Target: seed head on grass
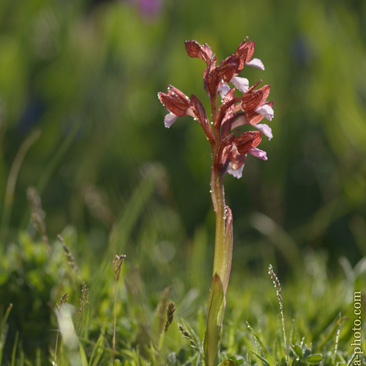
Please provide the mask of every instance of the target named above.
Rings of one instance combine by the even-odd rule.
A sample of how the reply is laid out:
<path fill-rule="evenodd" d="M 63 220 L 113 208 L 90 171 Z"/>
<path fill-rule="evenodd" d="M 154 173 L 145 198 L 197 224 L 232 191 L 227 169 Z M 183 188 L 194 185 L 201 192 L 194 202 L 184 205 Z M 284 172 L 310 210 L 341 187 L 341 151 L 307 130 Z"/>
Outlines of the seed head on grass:
<path fill-rule="evenodd" d="M 31 210 L 31 218 L 34 226 L 38 231 L 41 236 L 43 241 L 47 246 L 50 251 L 50 246 L 48 236 L 47 237 L 45 222 L 44 223 L 45 214 L 42 208 L 42 204 L 41 199 L 38 192 L 35 187 L 29 187 L 27 190 L 27 197 Z"/>
<path fill-rule="evenodd" d="M 82 313 L 89 303 L 89 290 L 85 282 L 83 282 L 82 285 L 81 295 L 80 302 L 77 319 L 77 325 L 78 327 L 79 323 Z"/>
<path fill-rule="evenodd" d="M 157 333 L 160 335 L 162 333 L 165 319 L 165 314 L 167 306 L 169 293 L 170 291 L 170 287 L 166 287 L 163 291 L 160 300 L 156 311 L 157 321 Z"/>
<path fill-rule="evenodd" d="M 79 273 L 79 270 L 76 264 L 76 263 L 75 259 L 70 250 L 66 244 L 62 236 L 60 235 L 57 236 L 59 240 L 60 241 L 65 253 L 68 260 L 68 262 L 72 269 L 77 273 Z"/>
<path fill-rule="evenodd" d="M 68 302 L 68 293 L 66 293 L 60 298 L 59 303 L 60 304 L 56 304 L 57 309 L 58 308 L 62 306 L 64 304 Z"/>
<path fill-rule="evenodd" d="M 123 261 L 126 257 L 127 256 L 123 254 L 121 255 L 117 255 L 115 256 L 113 261 L 114 271 L 114 276 L 116 281 L 120 280 L 119 279 L 121 269 Z"/>
<path fill-rule="evenodd" d="M 200 353 L 200 350 L 197 344 L 193 338 L 193 337 L 190 333 L 190 332 L 185 329 L 181 324 L 178 324 L 179 329 L 185 339 L 186 338 L 190 343 L 191 347 L 195 350 Z"/>
<path fill-rule="evenodd" d="M 284 344 L 284 348 L 286 356 L 287 357 L 288 357 L 287 346 L 287 339 L 286 335 L 285 324 L 283 308 L 283 303 L 281 287 L 280 282 L 278 278 L 273 269 L 272 265 L 270 264 L 269 266 L 268 273 L 271 277 L 274 285 L 279 302 L 281 318 L 282 327 Z"/>
<path fill-rule="evenodd" d="M 274 286 L 276 290 L 277 296 L 279 300 L 280 308 L 281 306 L 281 312 L 283 309 L 283 302 L 282 298 L 281 287 L 280 282 L 273 269 L 273 267 L 270 263 L 268 273 L 271 277 L 273 281 Z"/>
<path fill-rule="evenodd" d="M 176 310 L 175 305 L 172 301 L 168 306 L 167 309 L 167 317 L 164 328 L 164 332 L 166 333 L 174 318 L 174 314 L 175 310 Z"/>

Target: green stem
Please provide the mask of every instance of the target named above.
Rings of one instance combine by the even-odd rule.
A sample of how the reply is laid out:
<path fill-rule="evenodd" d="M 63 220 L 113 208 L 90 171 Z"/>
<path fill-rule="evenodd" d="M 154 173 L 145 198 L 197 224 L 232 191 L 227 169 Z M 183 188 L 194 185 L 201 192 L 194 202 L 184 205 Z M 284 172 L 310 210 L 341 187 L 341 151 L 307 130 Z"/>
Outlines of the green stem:
<path fill-rule="evenodd" d="M 223 269 L 224 250 L 225 226 L 225 197 L 223 181 L 223 177 L 221 173 L 217 167 L 213 167 L 212 172 L 211 188 L 213 193 L 212 198 L 214 200 L 213 204 L 216 209 L 216 222 L 215 245 L 213 276 L 216 272 L 222 280 L 224 276 Z"/>
<path fill-rule="evenodd" d="M 223 175 L 217 160 L 217 154 L 220 143 L 220 127 L 217 120 L 217 94 L 211 97 L 211 105 L 213 124 L 213 128 L 215 140 L 215 144 L 212 148 L 213 161 L 211 181 L 211 188 L 213 204 L 215 210 L 216 218 L 215 248 L 213 274 L 217 273 L 222 281 L 223 277 L 222 269 L 223 270 L 224 247 L 225 227 L 225 198 L 223 180 Z"/>
<path fill-rule="evenodd" d="M 213 276 L 208 304 L 207 317 L 207 325 L 204 344 L 205 358 L 205 362 L 206 366 L 214 366 L 216 362 L 222 330 L 222 324 L 225 307 L 225 292 L 223 284 L 227 277 L 225 273 L 226 268 L 225 263 L 226 256 L 225 253 L 225 202 L 223 180 L 223 175 L 220 170 L 218 165 L 214 163 L 212 168 L 211 187 L 212 198 L 216 216 L 216 224 L 215 247 L 214 259 Z"/>
<path fill-rule="evenodd" d="M 213 161 L 211 175 L 211 195 L 216 217 L 215 249 L 214 256 L 213 275 L 207 312 L 207 325 L 204 343 L 205 362 L 206 366 L 214 366 L 216 363 L 222 331 L 222 326 L 225 308 L 225 296 L 231 268 L 232 244 L 232 218 L 230 210 L 230 217 L 229 224 L 226 223 L 226 212 L 225 197 L 223 179 L 224 173 L 220 155 L 221 147 L 221 129 L 220 122 L 217 117 L 217 94 L 211 97 L 211 104 L 213 124 L 214 141 L 211 145 Z"/>
<path fill-rule="evenodd" d="M 115 352 L 116 334 L 116 328 L 117 310 L 117 304 L 116 306 L 117 300 L 117 294 L 118 278 L 115 282 L 114 295 L 114 314 L 113 329 L 112 348 L 112 365 L 114 366 L 115 364 Z"/>

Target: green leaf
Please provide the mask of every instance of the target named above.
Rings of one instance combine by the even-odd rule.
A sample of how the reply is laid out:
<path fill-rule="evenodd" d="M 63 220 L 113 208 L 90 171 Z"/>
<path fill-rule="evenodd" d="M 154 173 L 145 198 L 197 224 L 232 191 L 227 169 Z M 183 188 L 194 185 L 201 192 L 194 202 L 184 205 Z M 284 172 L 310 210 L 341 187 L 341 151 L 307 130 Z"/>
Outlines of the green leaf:
<path fill-rule="evenodd" d="M 303 358 L 303 352 L 300 346 L 295 344 L 295 345 L 292 346 L 293 351 L 301 358 Z"/>
<path fill-rule="evenodd" d="M 323 358 L 322 354 L 314 354 L 310 355 L 304 359 L 307 363 L 316 364 L 321 362 Z"/>
<path fill-rule="evenodd" d="M 105 335 L 101 334 L 98 339 L 93 349 L 92 354 L 89 360 L 89 366 L 97 366 L 99 363 L 100 365 L 100 361 L 102 354 L 103 350 L 104 336 Z"/>
<path fill-rule="evenodd" d="M 84 366 L 88 366 L 88 361 L 83 347 L 80 342 L 79 345 L 79 350 L 81 358 L 81 365 Z"/>
<path fill-rule="evenodd" d="M 204 342 L 204 350 L 207 366 L 214 366 L 216 360 L 221 334 L 222 324 L 224 312 L 225 304 L 225 299 L 223 290 L 223 286 L 220 278 L 217 273 L 215 273 L 212 280 L 211 290 L 208 304 L 207 325 Z"/>

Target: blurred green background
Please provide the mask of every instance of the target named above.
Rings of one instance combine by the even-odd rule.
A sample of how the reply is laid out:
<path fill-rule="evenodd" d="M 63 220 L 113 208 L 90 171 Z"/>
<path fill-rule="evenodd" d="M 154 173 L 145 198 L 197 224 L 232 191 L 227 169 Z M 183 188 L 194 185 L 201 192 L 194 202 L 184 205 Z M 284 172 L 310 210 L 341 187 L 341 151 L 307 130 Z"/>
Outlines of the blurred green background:
<path fill-rule="evenodd" d="M 256 55 L 266 65 L 266 71 L 246 68 L 241 75 L 249 78 L 251 85 L 260 79 L 272 86 L 269 99 L 274 101 L 275 118 L 270 124 L 275 135 L 271 143 L 264 139 L 260 147 L 268 152 L 268 162 L 249 158 L 242 179 L 225 177 L 227 202 L 234 214 L 234 255 L 233 272 L 239 276 L 246 269 L 262 272 L 269 262 L 278 263 L 278 272 L 284 276 L 303 266 L 302 256 L 314 251 L 320 253 L 331 271 L 340 272 L 339 257 L 346 257 L 353 266 L 366 254 L 366 2 L 362 0 L 304 0 L 300 1 L 280 0 L 182 1 L 164 0 L 97 1 L 43 0 L 25 1 L 1 0 L 0 5 L 0 193 L 1 243 L 3 250 L 18 239 L 19 232 L 29 230 L 30 211 L 26 192 L 29 186 L 35 186 L 41 196 L 47 232 L 52 242 L 61 231 L 67 237 L 73 237 L 72 253 L 82 263 L 91 265 L 85 271 L 90 274 L 103 256 L 126 252 L 131 266 L 138 266 L 153 286 L 161 289 L 181 267 L 188 268 L 192 285 L 200 285 L 201 276 L 211 271 L 211 262 L 207 259 L 205 269 L 195 267 L 195 258 L 213 254 L 214 219 L 209 191 L 210 171 L 210 149 L 199 126 L 188 117 L 180 119 L 170 130 L 164 128 L 163 119 L 166 112 L 157 99 L 157 93 L 172 84 L 187 94 L 195 93 L 208 108 L 208 100 L 202 86 L 203 61 L 186 56 L 184 41 L 190 39 L 209 44 L 220 60 L 233 52 L 246 35 L 256 42 Z M 207 248 L 200 249 L 195 242 L 207 242 Z"/>
<path fill-rule="evenodd" d="M 278 241 L 277 250 L 284 246 L 282 235 L 299 250 L 309 247 L 326 249 L 332 259 L 344 254 L 354 264 L 366 251 L 365 205 L 366 201 L 365 161 L 366 149 L 366 90 L 365 1 L 232 1 L 229 5 L 221 1 L 139 1 L 38 1 L 26 2 L 2 1 L 0 7 L 0 128 L 1 134 L 0 187 L 2 207 L 2 238 L 11 239 L 28 223 L 26 189 L 33 184 L 39 190 L 47 217 L 46 221 L 49 234 L 54 236 L 70 224 L 84 232 L 92 249 L 103 253 L 111 228 L 126 208 L 126 204 L 149 169 L 159 170 L 158 183 L 149 197 L 142 197 L 144 216 L 155 216 L 174 234 L 169 238 L 175 245 L 190 237 L 200 225 L 213 225 L 209 192 L 210 158 L 209 148 L 199 127 L 188 118 L 181 120 L 168 130 L 163 127 L 164 109 L 157 100 L 157 91 L 165 91 L 169 82 L 188 94 L 195 93 L 207 106 L 207 99 L 202 87 L 203 62 L 186 57 L 183 40 L 192 39 L 209 43 L 220 59 L 232 53 L 246 35 L 257 42 L 255 57 L 261 58 L 266 67 L 266 72 L 246 69 L 243 73 L 253 83 L 259 79 L 272 85 L 270 99 L 275 102 L 275 118 L 271 124 L 275 137 L 269 144 L 266 140 L 260 145 L 270 155 L 267 163 L 249 158 L 243 179 L 226 178 L 227 200 L 235 216 L 235 245 L 238 252 L 250 243 L 247 255 L 255 256 L 256 248 L 274 246 L 269 241 Z M 14 189 L 13 197 L 6 188 L 12 178 Z M 168 234 L 162 229 L 158 241 Z"/>
<path fill-rule="evenodd" d="M 36 1 L 26 2 L 2 1 L 0 7 L 0 191 L 3 238 L 13 238 L 19 229 L 27 226 L 26 188 L 32 185 L 38 188 L 43 202 L 49 235 L 54 236 L 70 223 L 85 233 L 92 249 L 103 251 L 111 229 L 150 164 L 163 173 L 152 198 L 170 231 L 179 222 L 180 228 L 171 239 L 176 244 L 192 234 L 198 226 L 213 224 L 209 192 L 210 152 L 200 128 L 187 117 L 168 130 L 163 127 L 164 109 L 155 96 L 170 83 L 188 94 L 195 93 L 207 107 L 207 99 L 202 86 L 203 62 L 186 57 L 183 40 L 190 39 L 209 43 L 220 59 L 233 52 L 246 35 L 257 42 L 255 57 L 262 58 L 267 71 L 247 69 L 242 73 L 252 84 L 260 79 L 272 85 L 270 98 L 275 104 L 275 118 L 271 124 L 275 137 L 270 143 L 263 141 L 260 147 L 268 152 L 269 162 L 249 160 L 242 180 L 226 177 L 227 200 L 235 216 L 236 250 L 250 243 L 252 252 L 257 244 L 266 247 L 277 229 L 299 248 L 325 248 L 333 259 L 343 254 L 354 263 L 366 252 L 365 208 L 366 204 L 365 158 L 366 146 L 366 40 L 365 18 L 366 6 L 364 1 L 230 1 L 205 1 L 133 0 L 127 1 Z M 5 204 L 6 185 L 21 147 L 36 129 L 40 135 L 25 154 L 16 178 L 14 196 Z M 146 199 L 145 215 L 154 215 L 154 209 Z"/>

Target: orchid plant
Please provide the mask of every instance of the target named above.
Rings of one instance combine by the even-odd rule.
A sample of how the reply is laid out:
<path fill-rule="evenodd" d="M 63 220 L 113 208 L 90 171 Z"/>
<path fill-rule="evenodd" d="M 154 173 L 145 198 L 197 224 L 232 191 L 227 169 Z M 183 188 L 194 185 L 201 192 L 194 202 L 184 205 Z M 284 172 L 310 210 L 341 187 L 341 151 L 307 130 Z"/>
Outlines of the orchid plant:
<path fill-rule="evenodd" d="M 267 161 L 267 155 L 265 151 L 258 149 L 263 134 L 270 140 L 272 136 L 271 128 L 266 124 L 260 123 L 264 117 L 271 122 L 274 115 L 272 102 L 266 101 L 270 91 L 270 84 L 257 88 L 261 81 L 250 86 L 248 79 L 238 76 L 246 65 L 264 70 L 264 65 L 260 59 L 252 58 L 255 48 L 255 43 L 245 38 L 234 53 L 217 64 L 217 58 L 207 43 L 202 45 L 192 40 L 184 42 L 188 56 L 201 59 L 207 64 L 203 75 L 204 87 L 209 97 L 211 109 L 211 122 L 200 100 L 193 94 L 189 97 L 178 89 L 170 85 L 167 93 L 158 92 L 159 100 L 169 112 L 165 117 L 164 121 L 165 127 L 169 128 L 180 117 L 188 115 L 194 118 L 201 126 L 211 147 L 212 155 L 211 182 L 211 194 L 213 206 L 216 216 L 215 250 L 214 255 L 213 275 L 207 311 L 207 325 L 204 342 L 204 357 L 207 366 L 215 366 L 222 330 L 222 326 L 226 300 L 225 300 L 231 269 L 233 245 L 233 221 L 231 209 L 225 204 L 225 196 L 223 180 L 226 172 L 237 178 L 241 178 L 248 154 Z M 250 126 L 256 129 L 247 131 L 242 126 Z M 222 101 L 218 106 L 218 96 Z"/>

